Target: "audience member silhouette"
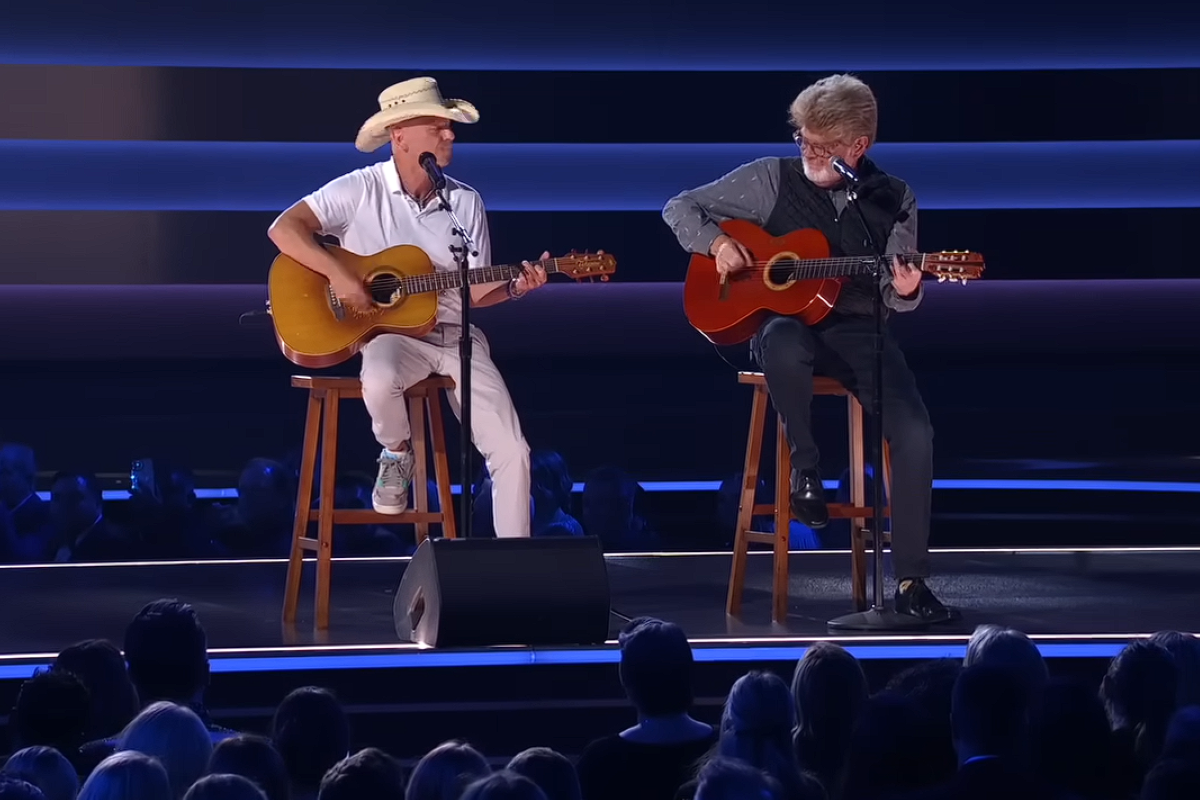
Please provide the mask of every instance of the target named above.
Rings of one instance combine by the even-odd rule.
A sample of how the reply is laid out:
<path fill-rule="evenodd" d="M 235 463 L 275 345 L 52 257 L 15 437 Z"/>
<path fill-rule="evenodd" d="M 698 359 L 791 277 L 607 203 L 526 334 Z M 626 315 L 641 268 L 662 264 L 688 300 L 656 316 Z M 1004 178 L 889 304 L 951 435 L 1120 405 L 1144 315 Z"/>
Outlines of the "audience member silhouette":
<path fill-rule="evenodd" d="M 448 741 L 437 746 L 420 759 L 414 768 L 408 783 L 405 800 L 458 800 L 468 785 L 479 779 L 490 775 L 492 771 L 485 757 L 469 744 L 458 741 Z"/>
<path fill-rule="evenodd" d="M 661 546 L 659 538 L 639 512 L 637 500 L 641 491 L 640 486 L 622 470 L 607 467 L 596 470 L 585 483 L 583 494 L 583 526 L 587 535 L 598 537 L 605 552 L 640 552 L 658 550 Z"/>
<path fill-rule="evenodd" d="M 317 800 L 403 800 L 405 793 L 404 775 L 399 763 L 389 755 L 376 748 L 366 748 L 339 761 L 322 778 Z"/>
<path fill-rule="evenodd" d="M 128 673 L 125 658 L 114 643 L 101 639 L 93 639 L 76 643 L 60 652 L 52 665 L 54 669 L 72 673 L 80 679 L 89 692 L 89 716 L 85 734 L 88 741 L 116 736 L 137 714 L 141 707 L 136 689 Z"/>
<path fill-rule="evenodd" d="M 581 791 L 576 770 L 570 760 L 553 749 L 542 747 L 528 748 L 510 759 L 506 769 L 511 772 L 526 777 L 538 786 L 549 800 L 581 800 Z"/>
<path fill-rule="evenodd" d="M 797 662 L 793 675 L 791 689 L 796 706 L 797 722 L 793 742 L 799 763 L 821 781 L 827 790 L 837 785 L 854 727 L 869 695 L 866 677 L 857 659 L 841 646 L 831 642 L 816 642 L 806 650 L 804 656 Z"/>
<path fill-rule="evenodd" d="M 210 774 L 200 779 L 190 787 L 182 800 L 267 800 L 266 796 L 257 785 L 243 776 L 234 774 Z"/>
<path fill-rule="evenodd" d="M 532 536 L 581 536 L 585 533 L 581 524 L 570 514 L 573 484 L 565 462 L 557 452 L 536 449 L 531 455 Z"/>
<path fill-rule="evenodd" d="M 287 770 L 282 758 L 269 739 L 261 736 L 240 734 L 223 740 L 214 746 L 207 770 L 210 775 L 237 775 L 249 780 L 265 795 L 265 800 L 289 800 L 290 795 Z"/>
<path fill-rule="evenodd" d="M 23 749 L 10 756 L 3 768 L 3 774 L 27 781 L 37 787 L 45 796 L 46 800 L 75 800 L 78 793 L 79 785 L 76 767 L 56 749 L 46 746 L 36 746 Z"/>
<path fill-rule="evenodd" d="M 96 562 L 130 560 L 138 557 L 138 548 L 130 532 L 106 519 L 104 514 L 102 492 L 96 477 L 90 473 L 61 472 L 55 476 L 51 489 L 50 509 L 51 531 L 51 560 L 57 562 Z"/>
<path fill-rule="evenodd" d="M 693 653 L 684 632 L 675 624 L 651 618 L 638 618 L 627 624 L 618 637 L 620 652 L 619 672 L 621 683 L 637 714 L 637 723 L 619 734 L 595 740 L 583 749 L 576 766 L 584 800 L 645 800 L 673 796 L 676 790 L 693 776 L 697 762 L 716 743 L 717 733 L 710 725 L 693 719 L 689 714 L 693 701 Z"/>
<path fill-rule="evenodd" d="M 79 800 L 175 800 L 166 770 L 157 759 L 135 751 L 124 751 L 112 755 L 104 759 L 87 778 L 80 790 Z"/>
<path fill-rule="evenodd" d="M 238 479 L 238 496 L 236 505 L 223 508 L 216 537 L 218 543 L 229 556 L 237 558 L 285 557 L 289 554 L 294 525 L 295 483 L 285 466 L 279 462 L 263 458 L 253 458 L 245 465 Z"/>
<path fill-rule="evenodd" d="M 311 800 L 316 797 L 326 772 L 348 755 L 350 744 L 349 720 L 341 704 L 327 689 L 309 686 L 296 689 L 287 695 L 277 708 L 272 723 L 272 742 L 284 761 L 290 784 L 291 800 Z"/>
<path fill-rule="evenodd" d="M 698 774 L 695 796 L 695 800 L 746 800 L 751 797 L 755 800 L 785 800 L 786 796 L 780 784 L 763 771 L 741 760 L 721 757 L 717 757 L 706 762 Z"/>
<path fill-rule="evenodd" d="M 75 764 L 79 759 L 79 749 L 84 744 L 90 709 L 89 693 L 80 679 L 71 673 L 54 669 L 41 672 L 24 682 L 18 694 L 10 720 L 10 734 L 15 750 L 39 745 L 54 748 Z"/>
<path fill-rule="evenodd" d="M 471 784 L 463 794 L 460 800 L 547 800 L 546 795 L 534 782 L 523 776 L 507 770 L 500 770 Z"/>
<path fill-rule="evenodd" d="M 52 529 L 49 504 L 38 496 L 35 491 L 36 461 L 33 449 L 23 444 L 8 443 L 0 445 L 0 506 L 5 523 L 0 523 L 0 554 L 0 563 L 34 563 L 48 560 L 52 554 Z"/>

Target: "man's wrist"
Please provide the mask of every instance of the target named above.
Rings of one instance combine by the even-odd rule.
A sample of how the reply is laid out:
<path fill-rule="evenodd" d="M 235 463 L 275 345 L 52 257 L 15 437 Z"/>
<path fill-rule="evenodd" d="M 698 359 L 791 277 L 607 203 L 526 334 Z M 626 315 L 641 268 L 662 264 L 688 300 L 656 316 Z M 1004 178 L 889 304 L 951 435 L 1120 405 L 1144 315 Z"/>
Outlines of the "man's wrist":
<path fill-rule="evenodd" d="M 506 285 L 506 294 L 509 299 L 518 300 L 525 296 L 526 292 L 518 291 L 516 287 L 517 279 L 513 277 Z"/>

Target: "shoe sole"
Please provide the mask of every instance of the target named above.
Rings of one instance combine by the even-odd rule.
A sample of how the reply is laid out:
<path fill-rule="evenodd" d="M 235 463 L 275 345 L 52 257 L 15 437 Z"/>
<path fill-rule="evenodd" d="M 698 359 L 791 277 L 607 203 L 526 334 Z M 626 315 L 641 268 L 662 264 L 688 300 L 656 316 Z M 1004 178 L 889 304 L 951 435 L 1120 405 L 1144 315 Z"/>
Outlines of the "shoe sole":
<path fill-rule="evenodd" d="M 403 513 L 408 510 L 406 506 L 393 506 L 383 505 L 377 502 L 373 501 L 373 508 L 378 513 L 386 515 L 398 515 Z"/>

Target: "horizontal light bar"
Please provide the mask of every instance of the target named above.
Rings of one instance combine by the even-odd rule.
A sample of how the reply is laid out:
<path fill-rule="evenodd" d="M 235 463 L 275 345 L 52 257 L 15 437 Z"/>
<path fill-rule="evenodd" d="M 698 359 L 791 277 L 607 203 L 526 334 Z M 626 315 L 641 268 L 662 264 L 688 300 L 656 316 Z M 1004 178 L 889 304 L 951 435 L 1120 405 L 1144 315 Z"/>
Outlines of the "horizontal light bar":
<path fill-rule="evenodd" d="M 181 210 L 280 211 L 342 173 L 382 160 L 385 155 L 359 153 L 350 143 L 0 140 L 0 210 Z M 922 209 L 1130 208 L 1199 207 L 1200 140 L 1181 141 L 880 143 L 871 152 L 881 166 L 911 183 Z M 796 155 L 793 143 L 706 144 L 459 144 L 450 173 L 479 188 L 490 211 L 658 211 L 681 190 L 711 181 L 733 167 L 760 157 Z"/>
<path fill-rule="evenodd" d="M 107 0 L 101 3 L 71 2 L 27 3 L 12 7 L 0 29 L 0 62 L 23 63 L 384 70 L 407 78 L 402 71 L 501 70 L 699 70 L 729 72 L 756 70 L 803 72 L 906 70 L 1200 68 L 1195 22 L 1186 3 L 1145 0 L 1135 6 L 1090 6 L 1084 19 L 1043 3 L 1026 1 L 964 5 L 946 0 L 924 1 L 917 14 L 898 14 L 890 3 L 859 5 L 851 36 L 838 35 L 846 20 L 837 6 L 743 1 L 727 13 L 681 13 L 678 4 L 631 3 L 569 4 L 538 0 L 510 4 L 471 0 L 454 5 L 455 16 L 468 24 L 446 28 L 445 6 L 387 3 L 334 6 L 261 0 L 251 3 L 219 3 L 185 0 L 156 5 L 151 13 L 137 0 Z M 797 31 L 832 31 L 832 36 L 809 36 L 797 47 Z M 668 98 L 662 99 L 665 114 L 678 114 Z M 486 97 L 475 99 L 487 120 Z M 571 109 L 546 109 L 561 118 Z"/>
<path fill-rule="evenodd" d="M 469 651 L 410 650 L 381 654 L 335 654 L 257 657 L 211 657 L 211 672 L 229 674 L 270 672 L 363 669 L 494 667 L 614 664 L 620 661 L 619 648 L 553 649 L 541 650 L 524 648 Z M 797 661 L 810 645 L 758 645 L 754 646 L 717 646 L 692 648 L 695 660 L 708 663 L 776 661 Z M 948 642 L 943 644 L 845 645 L 847 650 L 860 660 L 921 660 L 937 658 L 963 658 L 966 644 Z M 1052 643 L 1037 644 L 1045 658 L 1112 658 L 1124 648 L 1126 639 L 1116 641 Z M 0 664 L 0 679 L 23 679 L 49 664 Z"/>
<path fill-rule="evenodd" d="M 1104 491 L 1200 494 L 1200 483 L 1154 481 L 1087 480 L 965 479 L 939 479 L 934 481 L 934 490 L 1009 491 Z M 639 484 L 646 492 L 706 492 L 717 491 L 721 485 L 719 481 L 644 481 Z M 236 499 L 238 495 L 237 488 L 196 489 L 196 498 L 209 500 Z M 127 490 L 105 490 L 102 497 L 107 501 L 129 500 L 130 496 Z M 836 480 L 824 480 L 824 489 L 837 491 L 839 485 Z M 583 493 L 585 483 L 574 483 L 571 490 L 575 493 Z M 461 486 L 455 483 L 451 488 L 453 495 L 461 494 Z M 44 500 L 49 500 L 50 492 L 40 491 L 38 495 Z"/>

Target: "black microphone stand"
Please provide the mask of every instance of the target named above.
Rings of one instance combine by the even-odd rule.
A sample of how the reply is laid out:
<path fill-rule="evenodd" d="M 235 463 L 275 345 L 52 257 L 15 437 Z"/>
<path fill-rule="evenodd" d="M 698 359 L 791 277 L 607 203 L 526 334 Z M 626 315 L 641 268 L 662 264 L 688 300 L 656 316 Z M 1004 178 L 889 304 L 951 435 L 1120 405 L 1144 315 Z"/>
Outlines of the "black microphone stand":
<path fill-rule="evenodd" d="M 872 454 L 871 458 L 873 477 L 872 505 L 873 569 L 872 606 L 868 611 L 851 613 L 827 621 L 827 628 L 837 630 L 901 630 L 928 627 L 928 623 L 911 615 L 898 613 L 884 601 L 883 526 L 884 441 L 883 422 L 883 374 L 884 320 L 882 292 L 883 271 L 890 268 L 887 256 L 873 235 L 858 201 L 858 189 L 861 182 L 852 169 L 835 166 L 846 182 L 848 204 L 854 208 L 865 232 L 867 243 L 874 255 L 872 273 L 874 281 L 873 304 L 875 327 L 873 373 L 873 392 L 870 412 L 873 428 L 870 438 Z"/>
<path fill-rule="evenodd" d="M 471 450 L 473 443 L 471 416 L 471 376 L 472 342 L 470 332 L 471 300 L 469 277 L 469 257 L 478 256 L 476 245 L 452 209 L 447 196 L 444 176 L 434 183 L 434 189 L 441 207 L 450 217 L 454 234 L 462 239 L 462 246 L 450 245 L 449 249 L 454 255 L 460 279 L 461 305 L 461 331 L 459 347 L 461 369 L 459 378 L 460 392 L 461 457 L 461 485 L 458 530 L 459 536 L 466 538 L 471 537 L 472 523 L 472 497 Z"/>

